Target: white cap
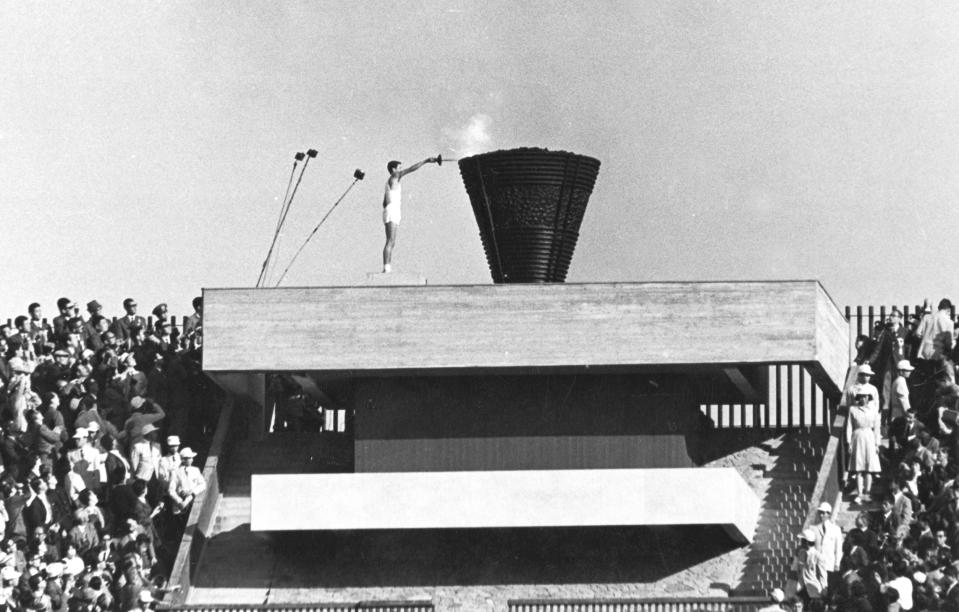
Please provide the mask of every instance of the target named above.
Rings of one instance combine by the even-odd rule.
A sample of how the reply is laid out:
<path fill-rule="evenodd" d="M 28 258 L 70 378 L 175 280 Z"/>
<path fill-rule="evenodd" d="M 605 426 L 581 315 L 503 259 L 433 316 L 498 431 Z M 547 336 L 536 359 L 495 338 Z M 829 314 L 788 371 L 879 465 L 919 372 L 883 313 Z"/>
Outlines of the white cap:
<path fill-rule="evenodd" d="M 89 437 L 89 432 L 86 428 L 82 427 L 78 427 L 73 435 L 73 439 L 81 439 Z"/>
<path fill-rule="evenodd" d="M 168 446 L 179 446 L 181 443 L 179 436 L 175 435 L 168 436 L 166 441 Z"/>
<path fill-rule="evenodd" d="M 185 447 L 180 450 L 179 454 L 181 458 L 193 458 L 198 454 L 188 447 Z"/>
<path fill-rule="evenodd" d="M 48 578 L 56 578 L 60 577 L 63 573 L 64 567 L 63 563 L 58 562 L 54 562 L 46 565 L 46 573 Z"/>
<path fill-rule="evenodd" d="M 908 359 L 902 359 L 897 364 L 897 370 L 911 371 L 915 369 L 911 364 Z"/>

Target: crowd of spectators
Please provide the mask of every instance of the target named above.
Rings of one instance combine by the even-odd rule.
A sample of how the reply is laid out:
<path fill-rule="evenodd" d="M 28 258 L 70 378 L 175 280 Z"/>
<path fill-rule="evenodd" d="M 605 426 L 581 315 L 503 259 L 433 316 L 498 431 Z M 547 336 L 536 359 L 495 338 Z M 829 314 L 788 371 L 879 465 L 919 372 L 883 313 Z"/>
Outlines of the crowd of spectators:
<path fill-rule="evenodd" d="M 849 482 L 847 488 L 848 507 L 857 512 L 854 526 L 844 534 L 832 519 L 833 510 L 827 502 L 818 507 L 819 522 L 802 532 L 793 566 L 797 595 L 794 605 L 815 610 L 865 611 L 908 610 L 942 610 L 959 612 L 959 432 L 957 425 L 959 386 L 955 384 L 957 347 L 953 305 L 944 298 L 934 313 L 929 302 L 907 322 L 897 308 L 869 334 L 857 338 L 857 356 L 846 385 L 840 410 L 848 410 L 847 430 Z"/>
<path fill-rule="evenodd" d="M 139 314 L 136 300 L 123 300 L 124 316 L 107 318 L 99 301 L 89 301 L 84 317 L 71 299 L 64 297 L 57 301 L 58 315 L 48 324 L 39 303 L 30 304 L 27 313 L 0 327 L 0 480 L 2 541 L 0 545 L 0 610 L 145 610 L 164 594 L 179 539 L 194 497 L 203 491 L 204 479 L 194 463 L 195 448 L 206 443 L 214 418 L 209 386 L 201 371 L 202 329 L 202 299 L 194 299 L 195 312 L 175 328 L 164 303 L 156 306 L 149 321 Z"/>

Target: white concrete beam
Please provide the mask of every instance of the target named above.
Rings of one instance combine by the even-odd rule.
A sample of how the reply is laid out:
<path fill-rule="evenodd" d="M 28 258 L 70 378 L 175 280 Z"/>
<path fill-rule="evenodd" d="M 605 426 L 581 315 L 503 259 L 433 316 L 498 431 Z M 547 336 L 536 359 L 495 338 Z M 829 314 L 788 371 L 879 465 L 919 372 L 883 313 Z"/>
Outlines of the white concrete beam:
<path fill-rule="evenodd" d="M 252 531 L 339 530 L 603 526 L 678 525 L 721 525 L 737 542 L 748 543 L 753 537 L 761 502 L 734 468 L 678 468 L 664 469 L 531 470 L 507 471 L 252 475 L 251 524 Z"/>

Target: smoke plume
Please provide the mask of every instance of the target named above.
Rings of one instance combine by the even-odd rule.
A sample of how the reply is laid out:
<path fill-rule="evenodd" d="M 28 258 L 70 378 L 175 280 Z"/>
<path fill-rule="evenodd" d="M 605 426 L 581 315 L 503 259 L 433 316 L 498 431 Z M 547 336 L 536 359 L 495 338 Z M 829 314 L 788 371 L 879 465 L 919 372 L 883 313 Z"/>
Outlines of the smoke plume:
<path fill-rule="evenodd" d="M 489 132 L 492 121 L 491 117 L 483 113 L 473 114 L 465 126 L 457 128 L 444 128 L 443 132 L 445 137 L 449 142 L 449 146 L 458 156 L 463 157 L 473 155 L 487 151 L 492 148 L 492 138 Z"/>

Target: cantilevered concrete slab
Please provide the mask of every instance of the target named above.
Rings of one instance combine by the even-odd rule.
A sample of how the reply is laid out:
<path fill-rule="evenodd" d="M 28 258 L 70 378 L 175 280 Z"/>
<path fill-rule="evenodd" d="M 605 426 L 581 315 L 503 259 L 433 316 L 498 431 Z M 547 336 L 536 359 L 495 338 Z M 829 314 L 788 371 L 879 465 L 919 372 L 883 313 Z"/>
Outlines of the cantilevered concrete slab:
<path fill-rule="evenodd" d="M 798 363 L 808 365 L 826 391 L 837 393 L 848 364 L 848 326 L 840 311 L 816 280 L 783 282 L 627 283 L 394 287 L 390 286 L 262 289 L 209 289 L 204 291 L 204 368 L 208 373 L 294 371 L 394 373 L 429 370 L 486 370 L 560 367 L 618 367 Z"/>
<path fill-rule="evenodd" d="M 754 533 L 761 502 L 734 468 L 693 468 L 685 469 L 628 469 L 334 474 L 252 475 L 251 531 L 423 529 L 529 527 L 673 525 L 721 525 L 736 541 L 750 542 Z"/>

